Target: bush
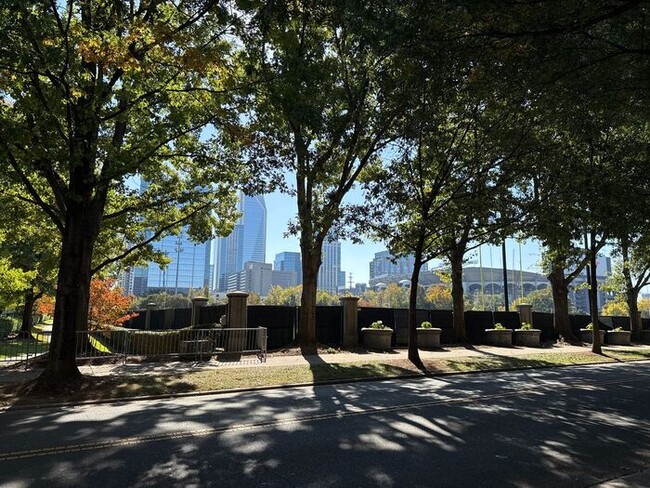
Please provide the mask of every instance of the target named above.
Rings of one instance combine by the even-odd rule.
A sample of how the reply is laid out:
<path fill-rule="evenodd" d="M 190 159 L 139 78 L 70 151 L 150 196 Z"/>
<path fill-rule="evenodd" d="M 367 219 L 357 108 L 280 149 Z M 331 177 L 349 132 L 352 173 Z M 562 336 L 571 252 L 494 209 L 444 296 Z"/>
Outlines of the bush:
<path fill-rule="evenodd" d="M 585 328 L 587 330 L 593 330 L 593 325 L 592 323 L 588 323 Z"/>
<path fill-rule="evenodd" d="M 432 323 L 428 321 L 425 321 L 421 323 L 420 328 L 425 329 L 429 329 L 433 328 Z"/>
<path fill-rule="evenodd" d="M 623 328 L 619 326 L 620 327 L 615 327 L 613 330 L 613 332 L 622 332 L 623 330 Z"/>
<path fill-rule="evenodd" d="M 505 327 L 500 323 L 495 323 L 493 328 L 496 330 L 505 330 Z"/>
<path fill-rule="evenodd" d="M 21 323 L 19 320 L 13 317 L 0 317 L 0 338 L 4 338 L 11 334 L 11 333 L 16 332 L 20 329 Z"/>
<path fill-rule="evenodd" d="M 385 329 L 389 328 L 387 326 L 382 323 L 384 322 L 380 320 L 372 323 L 371 323 L 369 327 L 372 329 Z"/>
<path fill-rule="evenodd" d="M 524 322 L 521 325 L 520 330 L 530 330 L 532 329 L 532 325 L 530 323 Z"/>

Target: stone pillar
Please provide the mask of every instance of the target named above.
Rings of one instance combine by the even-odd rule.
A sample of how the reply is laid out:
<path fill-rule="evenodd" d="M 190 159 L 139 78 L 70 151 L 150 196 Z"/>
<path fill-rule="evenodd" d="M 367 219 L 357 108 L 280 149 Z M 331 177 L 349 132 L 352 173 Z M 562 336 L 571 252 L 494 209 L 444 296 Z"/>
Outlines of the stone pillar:
<path fill-rule="evenodd" d="M 340 299 L 343 309 L 343 345 L 346 347 L 353 347 L 358 345 L 358 305 L 359 297 L 347 296 L 349 297 L 341 297 Z"/>
<path fill-rule="evenodd" d="M 528 304 L 518 304 L 517 307 L 520 317 L 520 322 L 523 323 L 525 322 L 533 325 L 532 305 Z"/>
<path fill-rule="evenodd" d="M 151 311 L 155 309 L 157 305 L 155 303 L 151 302 L 145 305 L 145 330 L 149 330 L 151 327 Z"/>
<path fill-rule="evenodd" d="M 249 294 L 244 292 L 236 291 L 227 294 L 228 302 L 226 312 L 227 317 L 226 322 L 228 328 L 247 328 L 247 299 Z"/>
<path fill-rule="evenodd" d="M 224 330 L 235 328 L 247 328 L 247 303 L 248 293 L 237 291 L 227 294 L 228 302 L 226 310 L 226 320 L 227 328 Z M 226 352 L 237 352 L 242 351 L 245 345 L 246 336 L 246 332 L 242 331 L 228 332 L 226 342 Z"/>
<path fill-rule="evenodd" d="M 206 306 L 208 302 L 208 298 L 204 297 L 193 297 L 191 300 L 192 304 L 191 321 L 191 326 L 197 325 L 199 321 L 199 308 Z"/>

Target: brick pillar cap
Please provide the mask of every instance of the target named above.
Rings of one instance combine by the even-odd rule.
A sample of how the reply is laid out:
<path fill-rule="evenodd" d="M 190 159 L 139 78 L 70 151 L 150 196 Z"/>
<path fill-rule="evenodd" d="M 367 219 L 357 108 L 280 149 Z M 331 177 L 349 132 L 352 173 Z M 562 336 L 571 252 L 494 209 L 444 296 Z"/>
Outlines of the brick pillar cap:
<path fill-rule="evenodd" d="M 352 296 L 347 296 L 343 297 L 340 297 L 339 300 L 342 301 L 357 301 L 361 298 L 360 297 Z"/>

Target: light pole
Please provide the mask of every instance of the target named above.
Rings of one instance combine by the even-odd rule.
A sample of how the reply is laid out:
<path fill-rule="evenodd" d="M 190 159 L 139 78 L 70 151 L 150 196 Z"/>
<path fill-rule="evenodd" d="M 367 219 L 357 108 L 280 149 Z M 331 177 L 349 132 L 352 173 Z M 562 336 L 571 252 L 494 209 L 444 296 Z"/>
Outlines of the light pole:
<path fill-rule="evenodd" d="M 183 235 L 179 236 L 176 242 L 175 248 L 176 254 L 176 265 L 175 284 L 175 288 L 174 295 L 178 295 L 178 287 L 179 273 L 180 255 L 183 250 L 182 245 L 182 236 Z"/>
<path fill-rule="evenodd" d="M 503 273 L 504 297 L 505 311 L 509 313 L 509 307 L 508 284 L 507 272 L 506 253 L 506 242 L 505 237 L 502 243 L 502 255 Z"/>

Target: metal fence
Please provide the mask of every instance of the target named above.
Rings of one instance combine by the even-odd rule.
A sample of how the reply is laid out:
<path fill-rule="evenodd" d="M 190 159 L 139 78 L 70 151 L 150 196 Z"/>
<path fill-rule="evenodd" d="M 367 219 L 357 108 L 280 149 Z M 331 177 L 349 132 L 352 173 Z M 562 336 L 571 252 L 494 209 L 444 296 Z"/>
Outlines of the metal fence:
<path fill-rule="evenodd" d="M 76 343 L 76 359 L 83 360 L 102 358 L 116 358 L 125 362 L 137 358 L 174 358 L 209 359 L 215 357 L 218 361 L 237 362 L 244 358 L 255 358 L 262 363 L 266 362 L 268 336 L 266 327 L 240 329 L 234 328 L 189 329 L 158 331 L 145 331 L 125 329 L 121 330 L 105 330 L 77 332 Z M 50 334 L 32 334 L 32 338 L 0 341 L 0 361 L 20 362 L 48 352 Z"/>

